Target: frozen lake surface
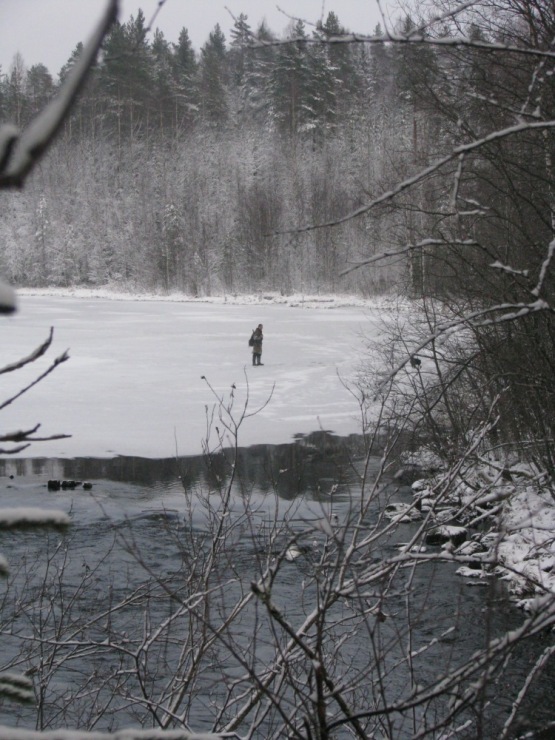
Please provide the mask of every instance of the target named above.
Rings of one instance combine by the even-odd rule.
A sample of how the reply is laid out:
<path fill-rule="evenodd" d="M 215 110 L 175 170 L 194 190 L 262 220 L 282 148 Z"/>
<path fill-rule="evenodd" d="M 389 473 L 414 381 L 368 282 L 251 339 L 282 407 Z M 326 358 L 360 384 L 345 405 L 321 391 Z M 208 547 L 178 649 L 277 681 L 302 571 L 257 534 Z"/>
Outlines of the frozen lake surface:
<path fill-rule="evenodd" d="M 112 457 L 120 455 L 159 458 L 200 453 L 207 428 L 207 411 L 212 409 L 216 400 L 207 383 L 227 401 L 233 384 L 238 413 L 248 398 L 251 411 L 272 400 L 253 418 L 247 419 L 240 429 L 239 445 L 289 442 L 295 435 L 325 429 L 341 436 L 361 431 L 357 403 L 342 383 L 354 377 L 364 344 L 362 335 L 376 335 L 384 314 L 364 307 L 311 309 L 272 304 L 240 305 L 159 301 L 122 301 L 106 299 L 24 295 L 19 298 L 19 310 L 13 317 L 2 320 L 3 365 L 10 364 L 30 354 L 48 335 L 50 327 L 54 327 L 54 343 L 46 356 L 23 371 L 1 375 L 2 401 L 42 372 L 52 359 L 68 349 L 71 359 L 2 412 L 2 430 L 11 431 L 30 428 L 41 421 L 41 435 L 70 434 L 72 438 L 34 444 L 18 456 L 39 457 Z M 248 337 L 257 323 L 264 323 L 263 367 L 252 367 Z"/>

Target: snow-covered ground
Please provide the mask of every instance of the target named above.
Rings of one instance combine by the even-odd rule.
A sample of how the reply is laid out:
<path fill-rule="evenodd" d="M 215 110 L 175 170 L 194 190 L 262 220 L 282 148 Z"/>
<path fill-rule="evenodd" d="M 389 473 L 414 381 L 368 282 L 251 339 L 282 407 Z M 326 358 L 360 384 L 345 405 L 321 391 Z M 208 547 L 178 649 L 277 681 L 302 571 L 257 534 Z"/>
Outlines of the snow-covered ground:
<path fill-rule="evenodd" d="M 22 370 L 1 376 L 1 400 L 6 398 L 42 372 L 53 358 L 68 349 L 71 359 L 17 401 L 2 410 L 2 430 L 9 431 L 31 428 L 40 421 L 43 436 L 60 433 L 73 435 L 68 439 L 37 443 L 20 454 L 35 457 L 108 457 L 124 455 L 160 458 L 199 453 L 206 434 L 206 416 L 216 401 L 207 383 L 227 401 L 233 384 L 237 413 L 248 398 L 250 412 L 270 401 L 254 418 L 247 419 L 240 431 L 240 444 L 289 442 L 295 434 L 308 433 L 321 428 L 343 435 L 360 431 L 356 402 L 342 383 L 350 380 L 362 346 L 362 336 L 375 334 L 388 311 L 388 301 L 365 302 L 358 299 L 318 298 L 309 301 L 300 297 L 286 299 L 272 295 L 248 299 L 215 299 L 211 301 L 186 301 L 181 297 L 130 296 L 87 291 L 72 293 L 19 291 L 17 314 L 2 320 L 3 364 L 10 364 L 27 355 L 47 337 L 50 327 L 54 327 L 54 342 L 46 357 Z M 248 337 L 257 323 L 264 323 L 263 367 L 252 367 Z"/>

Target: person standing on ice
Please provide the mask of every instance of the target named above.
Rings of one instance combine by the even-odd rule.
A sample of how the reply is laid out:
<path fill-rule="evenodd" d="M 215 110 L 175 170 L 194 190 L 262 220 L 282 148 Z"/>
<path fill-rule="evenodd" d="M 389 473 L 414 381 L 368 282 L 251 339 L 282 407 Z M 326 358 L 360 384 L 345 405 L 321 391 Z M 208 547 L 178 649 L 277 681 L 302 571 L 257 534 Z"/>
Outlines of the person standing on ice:
<path fill-rule="evenodd" d="M 252 342 L 252 362 L 253 366 L 258 365 L 264 365 L 261 361 L 262 350 L 263 336 L 263 325 L 259 324 L 257 328 L 252 332 L 250 343 Z"/>

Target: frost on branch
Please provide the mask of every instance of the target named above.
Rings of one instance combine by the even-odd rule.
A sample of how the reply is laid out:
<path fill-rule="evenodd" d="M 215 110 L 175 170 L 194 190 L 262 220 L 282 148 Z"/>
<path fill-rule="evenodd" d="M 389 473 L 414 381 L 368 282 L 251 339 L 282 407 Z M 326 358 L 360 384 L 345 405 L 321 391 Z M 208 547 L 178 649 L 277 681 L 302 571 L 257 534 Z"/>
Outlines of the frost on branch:
<path fill-rule="evenodd" d="M 7 443 L 17 445 L 13 447 L 0 447 L 0 454 L 14 454 L 20 452 L 33 442 L 67 438 L 67 434 L 52 435 L 45 437 L 34 436 L 41 424 L 36 424 L 33 428 L 29 429 L 10 432 L 0 435 L 0 443 Z M 53 337 L 53 329 L 51 328 L 48 338 L 28 356 L 17 361 L 0 368 L 0 375 L 18 370 L 34 362 L 45 354 L 51 345 Z M 12 396 L 0 403 L 0 411 L 12 403 L 40 382 L 60 364 L 66 361 L 70 356 L 65 352 L 52 361 L 50 365 L 32 381 Z"/>

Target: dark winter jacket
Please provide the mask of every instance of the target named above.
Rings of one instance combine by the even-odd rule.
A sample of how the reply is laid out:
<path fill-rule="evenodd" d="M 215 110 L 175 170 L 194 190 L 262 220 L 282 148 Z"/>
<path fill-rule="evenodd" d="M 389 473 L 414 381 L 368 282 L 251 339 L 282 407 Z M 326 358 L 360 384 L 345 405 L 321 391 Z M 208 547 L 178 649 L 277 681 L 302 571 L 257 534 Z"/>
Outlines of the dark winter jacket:
<path fill-rule="evenodd" d="M 253 354 L 261 354 L 262 350 L 263 334 L 261 330 L 257 328 L 252 334 L 253 344 L 252 348 Z"/>

